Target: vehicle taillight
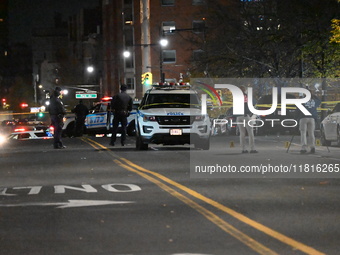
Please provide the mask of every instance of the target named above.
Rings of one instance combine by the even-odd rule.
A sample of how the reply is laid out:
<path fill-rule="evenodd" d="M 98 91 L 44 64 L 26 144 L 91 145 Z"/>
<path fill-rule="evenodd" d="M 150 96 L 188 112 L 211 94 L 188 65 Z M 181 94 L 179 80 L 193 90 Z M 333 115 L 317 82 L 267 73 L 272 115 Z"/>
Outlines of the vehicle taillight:
<path fill-rule="evenodd" d="M 55 127 L 51 126 L 49 128 L 49 133 L 54 134 L 54 128 Z"/>
<path fill-rule="evenodd" d="M 26 131 L 25 128 L 18 128 L 13 130 L 15 131 L 13 132 L 22 132 Z"/>

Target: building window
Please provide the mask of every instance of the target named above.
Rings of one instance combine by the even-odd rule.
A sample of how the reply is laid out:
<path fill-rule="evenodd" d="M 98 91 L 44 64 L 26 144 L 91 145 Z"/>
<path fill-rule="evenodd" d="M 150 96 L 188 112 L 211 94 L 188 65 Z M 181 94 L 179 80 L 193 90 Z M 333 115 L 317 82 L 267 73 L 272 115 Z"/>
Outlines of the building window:
<path fill-rule="evenodd" d="M 193 32 L 196 33 L 200 33 L 204 32 L 205 28 L 205 22 L 200 20 L 198 21 L 193 21 L 192 25 L 193 29 Z"/>
<path fill-rule="evenodd" d="M 164 34 L 173 34 L 173 29 L 174 31 L 176 29 L 176 25 L 174 21 L 166 21 L 162 23 L 162 29 Z"/>
<path fill-rule="evenodd" d="M 135 85 L 134 78 L 126 78 L 126 83 L 128 91 L 129 90 L 134 90 L 135 89 Z"/>
<path fill-rule="evenodd" d="M 206 0 L 192 0 L 192 5 L 205 5 L 206 4 Z"/>
<path fill-rule="evenodd" d="M 131 29 L 127 29 L 124 31 L 125 41 L 125 45 L 128 46 L 133 46 L 134 43 L 133 38 L 133 30 Z"/>
<path fill-rule="evenodd" d="M 125 59 L 125 68 L 133 68 L 134 67 L 133 58 L 131 55 L 130 57 L 126 58 Z"/>
<path fill-rule="evenodd" d="M 174 6 L 175 4 L 175 0 L 161 0 L 161 5 L 164 6 Z"/>
<path fill-rule="evenodd" d="M 165 63 L 175 63 L 176 61 L 176 50 L 163 50 L 162 53 L 162 62 Z"/>
<path fill-rule="evenodd" d="M 127 25 L 133 25 L 133 19 L 132 8 L 127 8 L 129 7 L 125 8 L 124 13 L 123 11 L 124 15 L 124 24 Z"/>

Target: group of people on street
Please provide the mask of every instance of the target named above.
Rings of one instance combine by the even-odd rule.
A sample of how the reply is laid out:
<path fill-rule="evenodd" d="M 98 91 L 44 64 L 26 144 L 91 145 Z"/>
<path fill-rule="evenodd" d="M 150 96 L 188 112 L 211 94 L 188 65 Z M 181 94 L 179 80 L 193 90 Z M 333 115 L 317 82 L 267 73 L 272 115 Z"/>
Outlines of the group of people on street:
<path fill-rule="evenodd" d="M 124 84 L 120 86 L 121 92 L 114 96 L 111 102 L 111 110 L 114 115 L 114 120 L 113 124 L 111 140 L 110 145 L 114 146 L 116 141 L 116 137 L 119 125 L 121 123 L 122 132 L 121 139 L 121 145 L 125 146 L 126 136 L 127 118 L 132 110 L 132 106 L 133 102 L 132 98 L 126 93 L 128 87 Z M 63 119 L 66 113 L 66 110 L 60 97 L 62 91 L 60 87 L 56 87 L 52 93 L 50 97 L 50 102 L 48 110 L 50 115 L 51 123 L 54 129 L 54 133 L 53 146 L 56 149 L 62 149 L 66 148 L 62 141 L 62 129 L 64 124 Z M 83 135 L 84 127 L 84 123 L 87 115 L 89 111 L 86 105 L 84 105 L 81 99 L 78 104 L 72 109 L 72 112 L 75 113 L 75 125 L 74 136 L 78 137 Z"/>
<path fill-rule="evenodd" d="M 305 115 L 298 109 L 296 118 L 299 124 L 299 128 L 301 137 L 301 148 L 300 153 L 304 154 L 308 152 L 308 146 L 310 149 L 310 153 L 315 153 L 315 127 L 318 118 L 317 109 L 321 103 L 320 99 L 313 94 L 311 90 L 311 99 L 303 105 L 312 115 Z M 132 110 L 133 99 L 126 93 L 127 87 L 124 83 L 120 88 L 120 92 L 113 97 L 111 103 L 111 110 L 114 114 L 114 118 L 110 143 L 111 146 L 115 146 L 117 131 L 118 131 L 119 123 L 121 124 L 121 145 L 125 146 L 126 136 L 127 118 Z M 51 123 L 54 128 L 54 138 L 53 145 L 55 149 L 61 149 L 66 148 L 61 141 L 63 122 L 63 118 L 66 113 L 64 106 L 60 98 L 61 92 L 61 88 L 57 86 L 50 97 L 49 114 L 50 112 Z M 249 153 L 259 153 L 255 148 L 255 143 L 253 127 L 249 125 L 249 121 L 251 120 L 252 114 L 248 107 L 248 98 L 247 91 L 245 86 L 239 86 L 244 95 L 244 115 L 237 116 L 237 123 L 240 134 L 240 144 L 242 153 L 248 153 L 246 141 L 246 134 L 248 134 L 249 142 Z M 81 99 L 78 105 L 76 105 L 72 111 L 76 114 L 75 129 L 75 136 L 82 136 L 83 134 L 84 123 L 86 116 L 89 112 L 87 107 L 83 103 Z"/>

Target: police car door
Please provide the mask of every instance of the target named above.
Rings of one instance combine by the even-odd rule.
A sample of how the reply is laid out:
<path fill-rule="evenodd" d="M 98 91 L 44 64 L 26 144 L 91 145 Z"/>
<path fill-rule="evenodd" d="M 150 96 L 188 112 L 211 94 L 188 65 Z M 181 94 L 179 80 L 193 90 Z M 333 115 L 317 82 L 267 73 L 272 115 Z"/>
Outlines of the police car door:
<path fill-rule="evenodd" d="M 107 104 L 101 103 L 97 105 L 96 105 L 91 112 L 91 113 L 86 116 L 86 127 L 89 131 L 98 130 L 106 130 L 107 118 Z"/>

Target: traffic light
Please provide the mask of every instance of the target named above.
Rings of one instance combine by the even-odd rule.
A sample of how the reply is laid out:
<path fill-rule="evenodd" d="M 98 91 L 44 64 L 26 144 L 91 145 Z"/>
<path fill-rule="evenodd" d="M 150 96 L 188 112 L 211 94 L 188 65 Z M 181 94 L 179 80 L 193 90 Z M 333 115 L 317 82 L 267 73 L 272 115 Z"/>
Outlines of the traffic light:
<path fill-rule="evenodd" d="M 40 118 L 44 117 L 44 113 L 43 112 L 39 112 L 38 115 L 39 119 Z"/>
<path fill-rule="evenodd" d="M 141 81 L 142 79 L 142 84 L 146 86 L 148 86 L 152 84 L 152 74 L 151 72 L 147 72 L 142 74 L 142 78 Z"/>

